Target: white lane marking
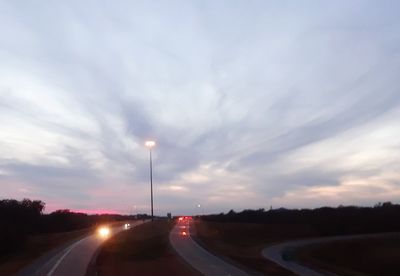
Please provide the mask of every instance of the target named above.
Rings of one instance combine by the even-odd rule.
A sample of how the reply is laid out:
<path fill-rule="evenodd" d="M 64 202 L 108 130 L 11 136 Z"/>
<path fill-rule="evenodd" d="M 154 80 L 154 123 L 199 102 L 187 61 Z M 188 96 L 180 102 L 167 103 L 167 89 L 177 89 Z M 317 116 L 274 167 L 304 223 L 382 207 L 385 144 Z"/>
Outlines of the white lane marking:
<path fill-rule="evenodd" d="M 66 256 L 74 247 L 85 239 L 91 236 L 92 235 L 87 235 L 89 236 L 84 237 L 80 240 L 71 245 L 62 251 L 66 253 L 64 253 L 53 267 L 51 270 L 46 276 L 51 276 L 57 268 L 61 262 Z M 49 261 L 45 263 L 45 265 L 40 268 L 35 272 L 34 271 L 34 275 L 38 275 L 40 271 L 44 269 L 46 267 L 54 260 L 56 256 L 53 256 Z M 135 221 L 131 222 L 132 224 L 132 228 L 137 226 L 141 224 L 149 222 L 151 220 L 145 220 L 143 221 Z"/>
<path fill-rule="evenodd" d="M 58 260 L 52 268 L 48 273 L 47 276 L 51 276 L 58 267 L 59 265 L 62 261 L 69 253 L 72 249 L 76 247 L 79 243 L 83 241 L 85 238 L 82 239 L 76 242 L 67 248 L 67 249 L 64 253 Z"/>

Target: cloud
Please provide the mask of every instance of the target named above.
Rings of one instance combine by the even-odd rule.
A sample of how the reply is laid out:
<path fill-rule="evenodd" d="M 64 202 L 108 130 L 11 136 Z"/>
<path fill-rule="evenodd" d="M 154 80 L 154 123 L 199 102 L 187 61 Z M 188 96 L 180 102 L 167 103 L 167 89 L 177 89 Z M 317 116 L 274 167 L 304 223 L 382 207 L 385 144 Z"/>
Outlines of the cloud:
<path fill-rule="evenodd" d="M 158 142 L 153 152 L 156 209 L 161 215 L 171 210 L 178 213 L 199 212 L 194 206 L 200 203 L 204 212 L 218 212 L 231 209 L 268 207 L 281 201 L 289 206 L 307 205 L 311 198 L 322 204 L 372 204 L 386 196 L 396 187 L 396 179 L 389 177 L 397 168 L 400 145 L 397 141 L 400 97 L 397 78 L 400 72 L 398 3 L 340 2 L 319 4 L 282 2 L 278 3 L 211 2 L 132 3 L 128 1 L 95 3 L 72 2 L 41 5 L 15 2 L 0 3 L 0 76 L 2 80 L 0 87 L 0 173 L 1 197 L 37 196 L 48 203 L 48 210 L 59 208 L 132 211 L 132 205 L 140 206 L 142 213 L 149 209 L 149 169 L 148 150 L 143 145 L 148 138 Z M 356 198 L 351 196 L 357 191 L 365 196 Z M 382 190 L 374 177 L 382 180 Z"/>

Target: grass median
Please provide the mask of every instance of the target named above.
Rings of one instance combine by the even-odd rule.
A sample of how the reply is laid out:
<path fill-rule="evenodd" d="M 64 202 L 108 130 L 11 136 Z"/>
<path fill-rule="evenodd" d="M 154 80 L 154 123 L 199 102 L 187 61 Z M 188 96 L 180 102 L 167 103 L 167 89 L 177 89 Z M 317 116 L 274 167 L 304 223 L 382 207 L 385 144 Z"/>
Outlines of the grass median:
<path fill-rule="evenodd" d="M 30 236 L 27 241 L 23 248 L 11 254 L 4 256 L 0 257 L 0 275 L 14 275 L 20 270 L 42 255 L 45 254 L 51 250 L 84 236 L 93 231 L 93 228 L 86 229 L 61 233 L 57 233 L 34 235 Z"/>
<path fill-rule="evenodd" d="M 197 237 L 206 248 L 215 254 L 227 257 L 231 260 L 253 270 L 269 275 L 293 275 L 293 274 L 261 256 L 261 250 L 267 246 L 291 240 L 306 238 L 319 237 L 310 225 L 290 225 L 243 223 L 225 223 L 201 221 L 196 221 Z M 356 276 L 363 275 L 400 275 L 400 237 L 398 234 L 378 237 L 339 241 L 307 246 L 294 251 L 292 258 L 309 267 L 332 272 L 338 275 Z"/>
<path fill-rule="evenodd" d="M 316 235 L 315 231 L 308 225 L 289 225 L 267 224 L 245 223 L 224 223 L 203 221 L 199 220 L 196 224 L 197 239 L 209 250 L 215 254 L 220 256 L 224 256 L 247 269 L 250 272 L 258 272 L 269 275 L 293 275 L 292 273 L 282 268 L 276 264 L 262 257 L 261 253 L 262 249 L 269 245 L 293 239 L 312 237 Z"/>
<path fill-rule="evenodd" d="M 338 275 L 385 275 L 389 276 L 400 275 L 400 268 L 399 264 L 400 258 L 400 236 L 388 236 L 342 241 L 337 241 L 301 248 L 297 253 L 297 259 L 308 266 L 325 269 L 333 272 Z"/>
<path fill-rule="evenodd" d="M 95 270 L 98 275 L 183 275 L 198 275 L 198 273 L 181 260 L 174 252 L 169 243 L 169 233 L 173 225 L 173 221 L 163 220 L 158 220 L 143 224 L 118 234 L 108 240 L 103 246 L 97 258 Z"/>

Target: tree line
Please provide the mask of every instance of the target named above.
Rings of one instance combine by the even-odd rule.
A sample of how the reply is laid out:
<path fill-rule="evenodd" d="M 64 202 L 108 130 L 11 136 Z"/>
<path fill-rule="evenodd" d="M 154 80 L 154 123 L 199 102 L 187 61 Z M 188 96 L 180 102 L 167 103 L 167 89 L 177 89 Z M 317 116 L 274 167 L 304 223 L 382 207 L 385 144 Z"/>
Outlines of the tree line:
<path fill-rule="evenodd" d="M 20 201 L 13 199 L 2 199 L 0 203 L 0 256 L 5 255 L 13 251 L 20 250 L 25 244 L 29 235 L 49 233 L 65 232 L 92 227 L 98 224 L 122 220 L 133 219 L 135 216 L 126 216 L 113 214 L 91 215 L 83 213 L 76 213 L 66 209 L 62 210 L 58 210 L 49 214 L 44 214 L 45 202 L 37 200 L 24 199 Z M 146 214 L 139 217 L 145 218 Z"/>
<path fill-rule="evenodd" d="M 245 210 L 241 212 L 236 212 L 232 210 L 226 213 L 203 216 L 203 220 L 219 222 L 253 223 L 276 224 L 305 224 L 310 225 L 321 235 L 339 235 L 368 233 L 391 232 L 400 232 L 400 205 L 389 202 L 377 203 L 374 207 L 340 206 L 336 208 L 332 207 L 324 207 L 313 209 L 287 209 L 283 208 L 266 210 L 265 209 L 251 210 Z"/>

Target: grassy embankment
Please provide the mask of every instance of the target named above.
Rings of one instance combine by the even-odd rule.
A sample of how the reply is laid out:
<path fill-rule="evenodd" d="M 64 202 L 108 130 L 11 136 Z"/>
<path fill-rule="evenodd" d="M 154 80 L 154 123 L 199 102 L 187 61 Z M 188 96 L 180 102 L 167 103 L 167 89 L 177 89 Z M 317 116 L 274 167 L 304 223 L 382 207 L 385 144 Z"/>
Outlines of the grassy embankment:
<path fill-rule="evenodd" d="M 284 225 L 241 223 L 223 223 L 199 221 L 196 225 L 198 238 L 212 252 L 224 256 L 253 270 L 270 275 L 292 275 L 272 262 L 265 259 L 261 256 L 261 250 L 269 245 L 295 239 L 320 236 L 309 225 Z M 313 246 L 304 247 L 297 252 L 295 256 L 300 262 L 311 267 L 315 267 L 341 275 L 400 275 L 400 237 L 386 237 L 362 239 L 349 241 L 339 241 Z"/>
<path fill-rule="evenodd" d="M 94 232 L 97 226 L 78 230 L 59 233 L 54 233 L 30 235 L 23 247 L 11 252 L 7 255 L 0 257 L 0 275 L 11 275 L 15 274 L 36 259 L 54 249 L 76 240 Z M 118 222 L 113 222 L 103 223 L 112 226 L 123 225 L 126 221 L 122 221 Z"/>
<path fill-rule="evenodd" d="M 348 241 L 337 241 L 316 246 L 305 247 L 297 252 L 297 258 L 303 263 L 313 267 L 319 267 L 328 271 L 331 271 L 338 275 L 350 275 L 354 276 L 359 275 L 400 275 L 400 236 L 394 237 L 389 235 L 388 237 L 370 238 Z"/>
<path fill-rule="evenodd" d="M 262 257 L 261 250 L 267 246 L 276 243 L 294 239 L 314 237 L 318 234 L 308 225 L 292 225 L 288 224 L 284 225 L 270 224 L 242 223 L 220 223 L 216 222 L 196 221 L 197 238 L 211 251 L 218 255 L 225 256 L 234 261 L 248 268 L 253 271 L 257 271 L 263 274 L 274 275 L 294 275 L 274 263 L 269 261 Z"/>
<path fill-rule="evenodd" d="M 47 234 L 33 235 L 28 238 L 26 243 L 22 249 L 0 258 L 0 275 L 15 275 L 17 271 L 21 269 L 32 262 L 32 261 L 51 250 L 63 245 L 64 244 L 74 240 L 87 234 L 91 231 L 93 231 L 93 228 L 61 233 Z"/>
<path fill-rule="evenodd" d="M 194 275 L 199 274 L 180 259 L 169 245 L 169 233 L 173 225 L 173 221 L 161 220 L 156 221 L 143 224 L 118 234 L 107 241 L 102 248 L 97 258 L 95 271 L 100 275 Z"/>

